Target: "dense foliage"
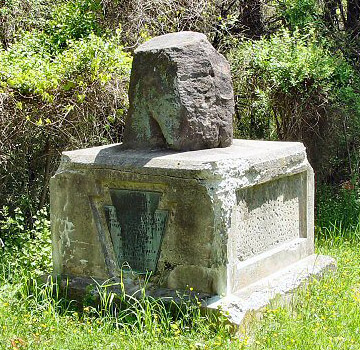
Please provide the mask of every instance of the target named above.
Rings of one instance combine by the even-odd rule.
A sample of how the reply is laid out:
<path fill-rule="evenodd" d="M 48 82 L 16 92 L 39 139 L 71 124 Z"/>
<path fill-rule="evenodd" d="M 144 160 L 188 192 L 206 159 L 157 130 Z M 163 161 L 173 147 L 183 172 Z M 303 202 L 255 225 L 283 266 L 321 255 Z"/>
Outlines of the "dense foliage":
<path fill-rule="evenodd" d="M 242 137 L 289 140 L 297 140 L 305 143 L 311 163 L 317 171 L 317 175 L 329 176 L 329 171 L 341 170 L 327 167 L 332 161 L 335 166 L 347 159 L 346 137 L 356 140 L 359 132 L 360 100 L 357 93 L 360 87 L 360 82 L 354 69 L 341 52 L 332 52 L 323 41 L 317 38 L 314 30 L 303 33 L 299 30 L 291 31 L 284 29 L 274 34 L 256 41 L 245 41 L 231 51 L 230 58 L 233 67 L 235 88 L 237 93 L 238 134 Z"/>
<path fill-rule="evenodd" d="M 13 215 L 10 215 L 7 207 L 1 209 L 0 231 L 1 229 L 0 248 L 0 261 L 4 262 L 6 268 L 2 272 L 5 277 L 11 279 L 13 278 L 7 274 L 18 270 L 19 268 L 25 270 L 35 278 L 50 271 L 52 266 L 51 253 L 50 224 L 47 218 L 47 214 L 44 209 L 40 211 L 33 216 L 33 229 L 26 228 L 26 218 L 19 208 L 15 209 Z"/>
<path fill-rule="evenodd" d="M 131 0 L 0 0 L 0 343 L 2 347 L 16 349 L 86 349 L 95 348 L 118 349 L 176 349 L 290 349 L 337 348 L 358 349 L 360 345 L 359 326 L 360 284 L 358 269 L 360 232 L 359 170 L 360 128 L 359 66 L 360 40 L 360 0 Z M 316 172 L 318 186 L 316 232 L 318 251 L 338 257 L 338 272 L 313 281 L 292 298 L 295 302 L 288 307 L 274 305 L 265 311 L 264 317 L 251 332 L 246 328 L 241 337 L 234 336 L 224 318 L 212 319 L 201 314 L 197 304 L 189 303 L 183 308 L 170 309 L 159 301 L 143 298 L 109 293 L 106 286 L 97 286 L 100 302 L 97 308 L 90 306 L 78 310 L 73 303 L 60 296 L 58 287 L 53 281 L 41 282 L 36 278 L 51 271 L 51 245 L 47 206 L 49 179 L 56 170 L 62 150 L 121 141 L 127 106 L 127 93 L 133 50 L 137 45 L 153 36 L 179 30 L 203 31 L 215 47 L 229 59 L 232 69 L 236 102 L 235 131 L 237 137 L 304 141 Z M 113 303 L 117 297 L 126 307 L 120 310 Z"/>
<path fill-rule="evenodd" d="M 101 33 L 97 19 L 99 6 L 93 1 L 79 1 L 64 2 L 62 6 L 52 9 L 49 18 L 45 18 L 40 28 L 25 31 L 4 49 L 0 50 L 0 163 L 0 190 L 2 194 L 2 203 L 12 207 L 21 206 L 29 219 L 47 203 L 47 191 L 49 180 L 56 168 L 60 152 L 65 149 L 119 141 L 122 133 L 124 112 L 127 106 L 127 87 L 131 64 L 131 55 L 123 50 L 120 29 L 107 36 Z"/>
<path fill-rule="evenodd" d="M 19 206 L 31 225 L 35 213 L 48 203 L 48 182 L 57 165 L 62 150 L 121 141 L 125 116 L 127 112 L 127 90 L 133 49 L 142 42 L 153 36 L 173 31 L 192 30 L 206 32 L 211 42 L 231 61 L 236 99 L 235 133 L 238 137 L 304 141 L 310 160 L 316 171 L 318 181 L 338 184 L 350 180 L 355 182 L 358 176 L 360 139 L 359 134 L 360 107 L 359 90 L 359 16 L 352 9 L 358 0 L 349 0 L 343 3 L 326 0 L 201 0 L 165 1 L 137 0 L 133 1 L 113 0 L 62 0 L 55 3 L 48 0 L 7 0 L 0 3 L 0 145 L 0 206 L 7 205 L 11 212 Z"/>

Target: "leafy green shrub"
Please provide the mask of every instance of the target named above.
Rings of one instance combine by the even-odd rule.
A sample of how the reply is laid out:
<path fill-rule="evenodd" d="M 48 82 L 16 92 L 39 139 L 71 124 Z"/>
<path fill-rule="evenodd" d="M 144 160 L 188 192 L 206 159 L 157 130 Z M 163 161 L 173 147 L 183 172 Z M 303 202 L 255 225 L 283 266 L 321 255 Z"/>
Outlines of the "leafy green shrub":
<path fill-rule="evenodd" d="M 64 1 L 62 5 L 55 8 L 52 14 L 52 18 L 47 23 L 44 31 L 48 40 L 48 46 L 52 52 L 66 48 L 69 42 L 75 40 L 88 37 L 90 34 L 94 33 L 100 35 L 101 33 L 101 29 L 96 18 L 101 14 L 100 0 L 71 0 L 69 1 Z"/>
<path fill-rule="evenodd" d="M 32 217 L 47 202 L 47 191 L 49 179 L 56 169 L 61 150 L 121 141 L 123 126 L 123 118 L 127 108 L 127 89 L 131 66 L 131 55 L 125 52 L 121 43 L 121 32 L 117 31 L 114 35 L 106 37 L 98 35 L 98 25 L 96 21 L 98 2 L 87 0 L 65 1 L 51 13 L 42 30 L 36 29 L 24 32 L 22 36 L 6 49 L 0 49 L 0 146 L 2 151 L 0 155 L 0 190 L 2 194 L 0 205 L 8 205 L 12 208 L 21 207 L 31 225 Z"/>
<path fill-rule="evenodd" d="M 49 0 L 7 0 L 3 1 L 0 1 L 0 47 L 7 48 L 16 38 L 20 37 L 22 32 L 36 28 L 40 29 L 44 27 L 46 20 L 54 5 L 54 2 Z"/>
<path fill-rule="evenodd" d="M 278 16 L 280 16 L 282 20 L 285 27 L 286 28 L 295 30 L 299 28 L 306 29 L 307 26 L 314 26 L 321 18 L 321 7 L 317 0 L 285 0 L 275 2 L 276 11 Z"/>
<path fill-rule="evenodd" d="M 350 230 L 356 230 L 360 222 L 360 189 L 352 184 L 351 182 L 347 182 L 341 187 L 337 188 L 333 186 L 322 184 L 317 190 L 316 226 L 323 228 L 328 228 L 334 226 L 334 225 L 340 227 L 345 231 Z"/>
<path fill-rule="evenodd" d="M 328 167 L 337 157 L 345 160 L 349 145 L 354 143 L 359 127 L 360 99 L 357 94 L 359 82 L 354 73 L 354 69 L 349 65 L 340 52 L 333 53 L 317 38 L 312 30 L 307 35 L 296 31 L 283 30 L 278 33 L 257 41 L 246 41 L 231 51 L 229 56 L 232 66 L 238 113 L 238 136 L 245 137 L 303 141 L 307 148 L 310 161 L 317 171 L 328 174 L 333 170 Z M 327 142 L 330 135 L 332 139 L 331 145 Z M 346 134 L 344 134 L 344 124 L 346 129 Z"/>
<path fill-rule="evenodd" d="M 27 229 L 25 224 L 26 218 L 19 208 L 15 209 L 13 215 L 10 215 L 7 207 L 3 207 L 1 211 L 0 230 L 0 260 L 2 260 L 2 264 L 7 263 L 9 270 L 23 269 L 34 276 L 36 276 L 46 272 L 50 272 L 52 264 L 51 257 L 51 249 L 50 224 L 47 213 L 45 209 L 40 210 L 33 218 L 33 229 Z"/>
<path fill-rule="evenodd" d="M 68 41 L 68 48 L 54 58 L 50 56 L 42 46 L 43 33 L 34 31 L 25 33 L 23 40 L 13 44 L 9 50 L 0 50 L 0 78 L 3 83 L 3 87 L 13 88 L 23 94 L 39 94 L 45 102 L 52 102 L 54 97 L 52 93 L 59 88 L 66 91 L 79 87 L 83 90 L 86 82 L 90 84 L 98 80 L 103 85 L 112 79 L 112 75 L 123 76 L 128 76 L 130 72 L 131 59 L 130 55 L 124 52 L 119 42 L 119 34 L 107 40 L 94 34 L 90 34 L 87 38 L 75 41 Z"/>

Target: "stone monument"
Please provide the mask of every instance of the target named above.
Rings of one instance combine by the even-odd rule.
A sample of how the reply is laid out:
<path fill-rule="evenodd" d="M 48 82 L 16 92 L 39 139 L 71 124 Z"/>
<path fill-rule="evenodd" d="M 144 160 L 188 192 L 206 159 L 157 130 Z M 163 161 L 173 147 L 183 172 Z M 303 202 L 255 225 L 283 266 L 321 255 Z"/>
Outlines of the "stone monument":
<path fill-rule="evenodd" d="M 121 273 L 127 275 L 125 288 L 131 289 L 138 287 L 132 276 L 149 276 L 149 293 L 165 296 L 191 288 L 200 293 L 205 307 L 227 309 L 231 323 L 240 324 L 248 313 L 263 307 L 278 294 L 288 293 L 312 276 L 318 275 L 335 265 L 332 258 L 314 254 L 313 218 L 314 206 L 313 171 L 307 160 L 305 149 L 301 143 L 242 140 L 232 140 L 232 119 L 234 104 L 229 65 L 223 56 L 216 52 L 203 34 L 191 32 L 180 32 L 157 37 L 140 46 L 135 52 L 129 92 L 130 106 L 124 134 L 124 143 L 64 152 L 60 166 L 50 183 L 54 274 L 69 279 L 70 288 L 80 281 L 117 279 Z"/>
<path fill-rule="evenodd" d="M 234 112 L 234 99 L 229 65 L 225 58 L 216 51 L 202 33 L 181 32 L 157 37 L 140 46 L 135 53 L 129 91 L 130 107 L 124 137 L 124 144 L 130 148 L 168 148 L 176 150 L 194 150 L 230 146 L 232 142 L 232 120 Z"/>

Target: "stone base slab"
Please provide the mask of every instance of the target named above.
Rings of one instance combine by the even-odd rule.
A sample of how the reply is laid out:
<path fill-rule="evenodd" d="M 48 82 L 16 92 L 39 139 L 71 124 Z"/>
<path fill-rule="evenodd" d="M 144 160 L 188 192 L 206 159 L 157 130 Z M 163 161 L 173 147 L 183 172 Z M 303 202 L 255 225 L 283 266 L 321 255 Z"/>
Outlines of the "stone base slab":
<path fill-rule="evenodd" d="M 336 270 L 336 262 L 332 257 L 321 255 L 313 254 L 271 275 L 241 289 L 230 295 L 223 297 L 217 296 L 207 299 L 205 307 L 216 312 L 220 311 L 226 315 L 231 323 L 238 326 L 245 326 L 257 313 L 261 314 L 261 310 L 268 306 L 275 300 L 283 302 L 287 302 L 290 296 L 300 287 L 309 282 L 314 278 L 319 278 L 328 271 Z"/>

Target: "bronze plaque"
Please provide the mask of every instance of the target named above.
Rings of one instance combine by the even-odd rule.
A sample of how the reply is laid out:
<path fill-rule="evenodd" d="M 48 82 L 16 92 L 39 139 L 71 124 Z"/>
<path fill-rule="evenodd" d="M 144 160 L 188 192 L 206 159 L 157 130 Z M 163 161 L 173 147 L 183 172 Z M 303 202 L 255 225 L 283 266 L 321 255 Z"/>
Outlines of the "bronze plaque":
<path fill-rule="evenodd" d="M 105 206 L 105 216 L 119 266 L 123 268 L 130 267 L 132 270 L 143 273 L 156 270 L 157 263 L 159 256 L 160 248 L 168 216 L 168 210 L 157 210 L 161 196 L 159 192 L 128 190 L 119 190 L 111 189 L 110 193 L 113 205 L 111 206 Z"/>

